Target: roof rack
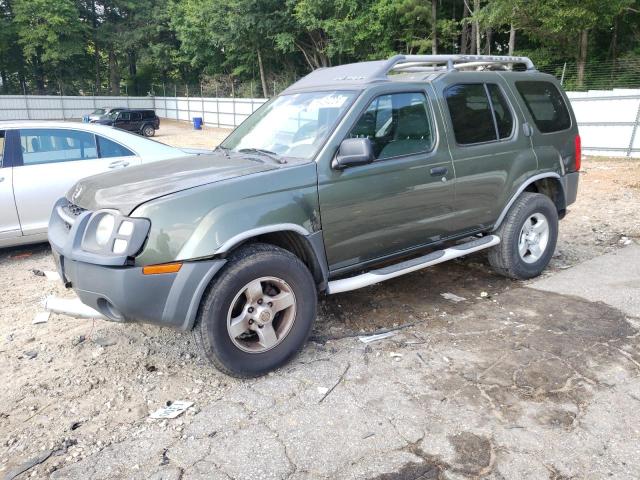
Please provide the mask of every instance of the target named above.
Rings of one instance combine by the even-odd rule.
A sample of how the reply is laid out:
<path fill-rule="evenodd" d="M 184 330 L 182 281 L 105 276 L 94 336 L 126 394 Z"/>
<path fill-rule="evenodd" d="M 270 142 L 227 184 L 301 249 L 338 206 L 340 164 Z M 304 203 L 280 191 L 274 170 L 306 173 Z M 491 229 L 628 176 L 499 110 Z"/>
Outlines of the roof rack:
<path fill-rule="evenodd" d="M 426 72 L 460 70 L 470 69 L 475 70 L 486 68 L 490 69 L 495 68 L 507 69 L 512 67 L 516 64 L 524 65 L 527 71 L 535 71 L 535 67 L 532 61 L 528 57 L 506 56 L 474 55 L 396 55 L 385 62 L 380 70 L 376 73 L 375 77 L 383 77 L 394 71 L 398 73 L 403 72 Z"/>

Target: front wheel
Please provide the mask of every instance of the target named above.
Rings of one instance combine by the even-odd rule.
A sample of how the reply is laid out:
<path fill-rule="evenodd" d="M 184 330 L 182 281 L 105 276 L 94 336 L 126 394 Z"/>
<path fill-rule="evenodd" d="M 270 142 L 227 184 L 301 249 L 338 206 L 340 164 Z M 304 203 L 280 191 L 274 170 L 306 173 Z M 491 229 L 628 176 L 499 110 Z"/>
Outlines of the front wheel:
<path fill-rule="evenodd" d="M 145 125 L 142 130 L 142 132 L 143 136 L 148 137 L 153 137 L 155 133 L 155 130 L 153 126 L 151 125 Z"/>
<path fill-rule="evenodd" d="M 317 290 L 311 273 L 299 258 L 287 251 L 267 244 L 253 244 L 241 248 L 231 256 L 226 266 L 208 289 L 202 302 L 194 333 L 205 357 L 223 372 L 236 377 L 254 377 L 265 374 L 283 365 L 301 350 L 309 335 L 316 316 Z"/>
<path fill-rule="evenodd" d="M 489 261 L 494 270 L 501 275 L 516 279 L 528 279 L 538 276 L 547 266 L 555 250 L 558 232 L 558 214 L 555 205 L 547 196 L 542 194 L 525 192 L 515 201 L 495 234 L 500 237 L 501 243 L 489 250 Z"/>

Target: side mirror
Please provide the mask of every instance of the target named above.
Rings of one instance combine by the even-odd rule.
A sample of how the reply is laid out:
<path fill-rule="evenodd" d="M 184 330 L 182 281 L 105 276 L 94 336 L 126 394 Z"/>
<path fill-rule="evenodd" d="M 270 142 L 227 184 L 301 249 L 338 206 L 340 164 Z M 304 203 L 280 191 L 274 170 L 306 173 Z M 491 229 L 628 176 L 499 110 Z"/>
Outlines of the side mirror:
<path fill-rule="evenodd" d="M 336 156 L 332 162 L 332 168 L 339 170 L 355 166 L 365 165 L 373 162 L 374 158 L 373 148 L 371 142 L 368 138 L 348 138 L 343 141 L 340 146 Z"/>

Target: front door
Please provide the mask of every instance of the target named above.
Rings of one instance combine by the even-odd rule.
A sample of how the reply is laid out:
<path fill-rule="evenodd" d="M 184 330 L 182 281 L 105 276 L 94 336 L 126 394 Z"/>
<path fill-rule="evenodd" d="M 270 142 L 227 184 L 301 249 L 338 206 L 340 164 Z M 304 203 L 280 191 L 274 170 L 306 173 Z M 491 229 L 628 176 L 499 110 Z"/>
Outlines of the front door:
<path fill-rule="evenodd" d="M 95 135 L 89 132 L 69 129 L 20 129 L 20 141 L 22 149 L 22 158 L 19 164 L 13 168 L 14 195 L 23 235 L 30 235 L 46 232 L 49 218 L 53 204 L 61 197 L 79 180 L 86 177 L 128 165 L 129 161 L 117 154 L 127 150 L 116 149 L 113 145 L 120 146 L 111 141 L 100 137 L 97 145 Z M 102 155 L 98 154 L 99 148 L 105 151 Z M 114 152 L 108 159 L 106 152 Z M 133 156 L 129 160 L 137 159 Z"/>
<path fill-rule="evenodd" d="M 492 78 L 492 82 L 471 82 L 463 80 L 465 73 L 446 75 L 447 81 L 441 93 L 450 133 L 449 139 L 456 174 L 455 187 L 455 216 L 451 226 L 460 233 L 484 230 L 494 224 L 513 191 L 511 187 L 520 184 L 537 170 L 537 161 L 531 143 L 522 126 L 524 121 L 522 112 L 508 101 L 502 79 Z"/>
<path fill-rule="evenodd" d="M 8 238 L 17 237 L 21 235 L 20 225 L 15 204 L 13 192 L 13 172 L 11 154 L 8 144 L 11 133 L 0 130 L 0 240 Z"/>
<path fill-rule="evenodd" d="M 376 159 L 370 164 L 336 171 L 326 164 L 319 165 L 319 196 L 323 233 L 330 270 L 335 271 L 378 259 L 436 241 L 448 234 L 448 221 L 452 213 L 453 195 L 452 181 L 454 177 L 451 159 L 445 143 L 438 139 L 439 122 L 425 89 L 397 93 L 381 93 L 362 102 L 369 102 L 349 132 L 348 137 L 371 139 Z"/>

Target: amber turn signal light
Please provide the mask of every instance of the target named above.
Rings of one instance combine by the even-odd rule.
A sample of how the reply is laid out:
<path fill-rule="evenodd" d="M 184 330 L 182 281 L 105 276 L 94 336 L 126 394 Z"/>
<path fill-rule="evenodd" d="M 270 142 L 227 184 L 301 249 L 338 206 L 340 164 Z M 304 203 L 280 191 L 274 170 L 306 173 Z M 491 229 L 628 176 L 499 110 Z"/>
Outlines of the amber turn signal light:
<path fill-rule="evenodd" d="M 142 271 L 144 275 L 150 275 L 171 273 L 175 273 L 179 271 L 182 267 L 182 263 L 168 263 L 166 264 L 152 265 L 143 267 Z"/>

